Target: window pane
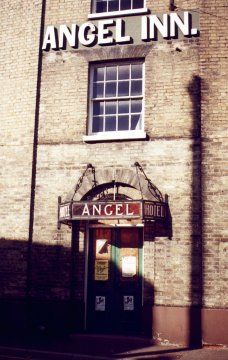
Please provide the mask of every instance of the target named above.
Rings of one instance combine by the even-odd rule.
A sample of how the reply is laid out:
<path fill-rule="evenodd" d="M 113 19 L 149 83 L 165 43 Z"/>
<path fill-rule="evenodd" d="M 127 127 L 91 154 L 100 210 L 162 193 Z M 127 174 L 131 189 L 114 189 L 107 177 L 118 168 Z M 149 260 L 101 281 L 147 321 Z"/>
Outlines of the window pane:
<path fill-rule="evenodd" d="M 140 113 L 142 110 L 142 100 L 132 100 L 131 103 L 131 113 L 136 113 L 136 112 Z"/>
<path fill-rule="evenodd" d="M 105 114 L 116 114 L 116 104 L 117 106 L 116 102 L 112 101 L 113 102 L 106 102 L 105 107 Z"/>
<path fill-rule="evenodd" d="M 109 12 L 114 11 L 118 11 L 119 9 L 119 1 L 117 0 L 109 0 L 108 5 L 108 10 Z"/>
<path fill-rule="evenodd" d="M 133 9 L 142 8 L 144 7 L 144 0 L 133 0 Z"/>
<path fill-rule="evenodd" d="M 106 116 L 105 119 L 105 131 L 116 131 L 116 116 Z"/>
<path fill-rule="evenodd" d="M 139 115 L 132 115 L 131 118 L 131 130 L 137 130 L 141 128 L 141 124 L 140 122 L 141 118 L 141 114 L 137 114 Z"/>
<path fill-rule="evenodd" d="M 134 96 L 141 95 L 142 93 L 142 81 L 140 80 L 135 80 L 131 82 L 131 95 Z"/>
<path fill-rule="evenodd" d="M 94 133 L 99 132 L 103 132 L 103 116 L 97 117 L 99 116 L 95 116 L 94 118 L 93 116 L 92 132 Z"/>
<path fill-rule="evenodd" d="M 93 103 L 93 115 L 101 115 L 103 114 L 104 106 L 104 102 L 97 101 Z"/>
<path fill-rule="evenodd" d="M 112 80 L 116 80 L 117 78 L 117 67 L 115 66 L 113 67 L 107 67 L 106 72 L 106 79 L 107 81 Z"/>
<path fill-rule="evenodd" d="M 134 79 L 142 79 L 142 64 L 133 64 L 131 68 L 131 78 Z"/>
<path fill-rule="evenodd" d="M 100 98 L 104 97 L 104 83 L 95 83 L 94 86 L 93 93 L 93 97 L 96 98 Z"/>
<path fill-rule="evenodd" d="M 104 83 L 95 83 L 93 89 L 93 97 L 96 98 L 100 98 L 104 97 Z"/>
<path fill-rule="evenodd" d="M 104 81 L 104 68 L 95 68 L 94 71 L 94 82 L 99 81 Z"/>
<path fill-rule="evenodd" d="M 95 133 L 115 131 L 134 131 L 142 128 L 143 81 L 143 63 L 134 61 L 131 65 L 129 62 L 111 63 L 107 63 L 96 65 L 94 66 L 93 79 L 93 92 L 91 102 L 92 110 L 91 108 L 92 117 L 91 132 L 95 134 Z"/>
<path fill-rule="evenodd" d="M 125 113 L 129 113 L 129 101 L 119 101 L 118 106 L 118 113 L 121 114 Z"/>
<path fill-rule="evenodd" d="M 128 115 L 124 115 L 122 116 L 118 116 L 118 130 L 129 130 L 129 117 Z"/>
<path fill-rule="evenodd" d="M 107 12 L 107 1 L 97 1 L 96 10 L 97 13 L 103 12 Z"/>
<path fill-rule="evenodd" d="M 120 0 L 121 2 L 121 10 L 124 10 L 131 9 L 131 0 Z"/>
<path fill-rule="evenodd" d="M 129 82 L 127 81 L 122 81 L 118 83 L 118 96 L 129 96 Z"/>
<path fill-rule="evenodd" d="M 131 0 L 120 0 L 120 10 L 119 7 L 119 0 L 97 0 L 96 3 L 96 12 L 99 13 L 110 11 L 128 10 L 129 9 L 133 8 L 134 9 L 143 8 L 144 6 L 144 0 L 132 0 L 132 6 L 131 4 Z"/>
<path fill-rule="evenodd" d="M 115 82 L 108 82 L 107 84 L 106 82 L 106 87 L 105 96 L 108 97 L 116 97 L 116 89 L 117 83 Z"/>
<path fill-rule="evenodd" d="M 118 71 L 118 79 L 120 80 L 129 79 L 130 75 L 129 70 L 130 70 L 130 66 L 129 65 L 125 65 L 123 66 L 119 66 Z"/>

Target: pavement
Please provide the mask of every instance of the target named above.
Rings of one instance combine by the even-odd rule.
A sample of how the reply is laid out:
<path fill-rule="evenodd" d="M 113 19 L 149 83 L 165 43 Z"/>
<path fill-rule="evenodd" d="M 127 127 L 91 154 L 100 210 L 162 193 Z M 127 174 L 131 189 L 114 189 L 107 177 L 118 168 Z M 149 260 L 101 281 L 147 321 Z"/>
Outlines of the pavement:
<path fill-rule="evenodd" d="M 110 359 L 117 360 L 146 360 L 150 359 L 159 360 L 228 360 L 228 348 L 216 346 L 204 347 L 201 349 L 191 349 L 168 344 L 164 345 L 154 345 L 150 339 L 134 337 L 103 335 L 83 334 L 71 334 L 73 335 L 51 336 L 34 336 L 30 335 L 12 336 L 6 336 L 0 335 L 0 360 L 21 360 L 23 359 L 30 360 L 106 360 Z"/>

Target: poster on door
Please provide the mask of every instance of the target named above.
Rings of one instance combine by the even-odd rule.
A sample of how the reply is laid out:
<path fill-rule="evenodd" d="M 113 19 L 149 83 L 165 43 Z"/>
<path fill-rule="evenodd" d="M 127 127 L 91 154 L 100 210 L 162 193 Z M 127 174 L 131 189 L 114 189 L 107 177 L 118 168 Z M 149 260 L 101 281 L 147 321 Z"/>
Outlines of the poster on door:
<path fill-rule="evenodd" d="M 134 256 L 123 256 L 122 259 L 122 277 L 134 277 L 136 274 L 136 257 Z"/>
<path fill-rule="evenodd" d="M 96 256 L 97 256 L 104 255 L 102 256 L 108 255 L 108 244 L 109 246 L 108 240 L 104 239 L 97 239 L 96 242 Z"/>
<path fill-rule="evenodd" d="M 109 261 L 107 260 L 95 260 L 95 280 L 98 281 L 104 281 L 108 280 L 109 276 Z"/>
<path fill-rule="evenodd" d="M 98 311 L 105 311 L 105 297 L 103 296 L 96 296 L 95 301 L 95 310 Z"/>
<path fill-rule="evenodd" d="M 124 311 L 133 311 L 134 309 L 134 296 L 124 296 Z"/>

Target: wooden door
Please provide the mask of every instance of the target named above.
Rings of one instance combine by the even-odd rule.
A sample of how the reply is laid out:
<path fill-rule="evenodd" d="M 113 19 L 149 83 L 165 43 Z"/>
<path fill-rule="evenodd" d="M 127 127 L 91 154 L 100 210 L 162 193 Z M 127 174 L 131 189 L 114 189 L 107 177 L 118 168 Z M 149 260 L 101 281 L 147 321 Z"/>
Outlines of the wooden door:
<path fill-rule="evenodd" d="M 134 334 L 140 333 L 140 329 L 142 301 L 142 230 L 137 228 L 120 228 L 116 229 L 108 228 L 96 228 L 90 230 L 89 249 L 88 278 L 87 307 L 87 326 L 88 330 L 96 332 Z"/>

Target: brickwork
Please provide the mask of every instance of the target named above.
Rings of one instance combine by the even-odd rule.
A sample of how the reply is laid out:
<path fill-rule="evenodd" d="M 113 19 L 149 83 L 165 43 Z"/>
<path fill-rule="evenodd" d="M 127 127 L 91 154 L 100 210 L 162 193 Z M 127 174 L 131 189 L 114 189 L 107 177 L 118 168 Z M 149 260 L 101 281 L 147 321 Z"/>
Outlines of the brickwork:
<path fill-rule="evenodd" d="M 194 106 L 190 92 L 190 88 L 197 88 L 197 84 L 193 84 L 199 71 L 198 66 L 199 55 L 198 54 L 198 42 L 182 42 L 180 43 L 173 41 L 170 45 L 162 44 L 157 45 L 156 49 L 151 50 L 146 59 L 146 94 L 146 98 L 151 99 L 146 104 L 145 124 L 146 130 L 152 139 L 166 139 L 195 137 L 199 131 L 200 124 L 199 119 L 193 116 Z M 156 72 L 152 70 L 156 68 Z"/>
<path fill-rule="evenodd" d="M 147 175 L 168 200 L 171 217 L 171 233 L 158 232 L 155 225 L 145 226 L 144 243 L 144 302 L 148 307 L 154 305 L 160 306 L 187 307 L 203 304 L 211 308 L 227 308 L 227 238 L 225 218 L 227 161 L 226 140 L 226 125 L 227 65 L 224 12 L 226 1 L 205 0 L 200 2 L 196 0 L 186 1 L 173 1 L 178 10 L 200 8 L 201 37 L 171 40 L 152 44 L 121 45 L 92 49 L 43 52 L 40 95 L 34 219 L 32 233 L 31 298 L 38 299 L 84 302 L 86 251 L 86 235 L 83 226 L 73 229 L 63 225 L 57 230 L 57 215 L 58 195 L 66 200 L 89 162 L 95 167 L 99 184 L 111 181 L 114 168 L 118 180 L 134 186 L 137 190 L 124 189 L 125 194 L 135 199 L 140 195 L 134 163 L 139 161 Z M 30 203 L 35 113 L 37 90 L 38 47 L 41 16 L 41 1 L 22 1 L 14 6 L 3 0 L 1 4 L 1 21 L 5 30 L 0 39 L 4 54 L 0 61 L 0 74 L 2 81 L 0 110 L 3 121 L 3 131 L 0 141 L 2 166 L 1 201 L 0 216 L 3 221 L 1 232 L 0 276 L 5 278 L 0 290 L 0 296 L 23 297 L 25 292 L 27 261 L 27 243 L 29 236 Z M 144 121 L 147 140 L 97 142 L 89 143 L 83 142 L 83 136 L 87 134 L 89 101 L 89 69 L 92 61 L 145 58 L 145 108 Z M 90 10 L 90 1 L 46 0 L 45 25 L 52 25 L 87 21 Z M 169 12 L 171 1 L 147 1 L 146 5 L 152 13 Z M 92 181 L 88 176 L 75 198 L 79 200 L 89 191 Z M 146 182 L 140 174 L 143 185 L 143 194 L 149 198 Z M 14 279 L 13 269 L 18 269 Z"/>
<path fill-rule="evenodd" d="M 86 21 L 90 12 L 90 0 L 81 0 L 80 3 L 78 1 L 66 0 L 64 2 L 61 0 L 55 0 L 54 2 L 48 1 L 46 3 L 46 14 L 45 21 L 47 25 L 66 24 L 70 24 L 75 22 L 78 23 Z"/>
<path fill-rule="evenodd" d="M 34 129 L 34 118 L 36 95 L 36 91 L 40 19 L 41 1 L 37 1 L 33 4 L 28 4 L 25 2 L 19 3 L 16 1 L 9 3 L 3 0 L 1 3 L 1 22 L 4 30 L 1 34 L 1 46 L 4 51 L 4 56 L 1 56 L 0 77 L 1 75 L 1 127 L 2 129 L 0 142 L 1 144 L 1 167 L 4 169 L 2 175 L 4 179 L 1 190 L 1 205 L 0 215 L 5 225 L 1 226 L 1 236 L 6 238 L 27 239 L 29 219 L 30 191 L 31 191 L 31 171 Z M 10 236 L 8 227 L 11 222 L 16 225 L 14 230 Z M 15 213 L 18 214 L 15 220 Z"/>
<path fill-rule="evenodd" d="M 84 58 L 77 54 L 59 53 L 51 53 L 44 56 L 42 81 L 41 88 L 41 109 L 39 135 L 39 143 L 52 143 L 56 144 L 63 143 L 74 143 L 81 142 L 82 136 L 85 132 L 85 127 L 87 116 L 87 101 L 86 103 L 88 84 L 88 73 L 87 62 Z"/>
<path fill-rule="evenodd" d="M 203 211 L 204 261 L 204 302 L 206 306 L 215 307 L 227 306 L 228 302 L 227 295 L 227 285 L 224 281 L 227 276 L 227 257 L 223 255 L 227 253 L 227 241 L 228 237 L 226 223 L 227 213 L 227 166 L 228 162 L 227 153 L 227 86 L 228 82 L 227 67 L 227 47 L 225 39 L 227 35 L 227 2 L 223 0 L 218 3 L 212 0 L 200 2 L 202 11 L 201 18 L 201 37 L 200 58 L 202 85 L 202 138 L 203 162 L 202 166 L 203 174 Z M 208 15 L 208 13 L 217 15 Z"/>
<path fill-rule="evenodd" d="M 34 1 L 29 3 L 25 1 L 9 1 L 2 0 L 0 7 L 0 16 L 2 29 L 0 37 L 1 52 L 0 65 L 0 75 L 1 83 L 0 98 L 1 129 L 0 146 L 1 170 L 0 201 L 1 203 L 0 212 L 1 223 L 0 244 L 1 281 L 0 292 L 1 297 L 24 297 L 27 265 L 26 258 L 30 211 L 30 204 L 34 127 L 37 75 L 40 23 L 41 1 Z"/>

